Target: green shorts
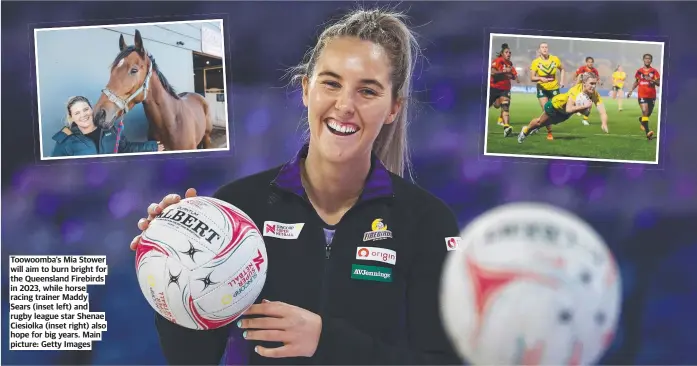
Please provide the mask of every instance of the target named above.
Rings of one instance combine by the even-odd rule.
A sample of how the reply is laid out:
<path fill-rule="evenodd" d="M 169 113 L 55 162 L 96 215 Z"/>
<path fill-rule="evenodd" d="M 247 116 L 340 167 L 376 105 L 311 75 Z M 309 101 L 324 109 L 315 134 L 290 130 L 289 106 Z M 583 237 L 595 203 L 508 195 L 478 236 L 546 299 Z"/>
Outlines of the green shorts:
<path fill-rule="evenodd" d="M 537 87 L 537 92 L 536 94 L 538 99 L 541 98 L 545 98 L 545 97 L 551 100 L 553 97 L 559 94 L 559 89 L 549 90 L 545 90 L 539 87 L 539 84 Z"/>
<path fill-rule="evenodd" d="M 555 125 L 563 122 L 570 118 L 572 115 L 565 113 L 559 111 L 554 108 L 551 100 L 545 103 L 544 108 L 545 113 L 549 118 L 549 123 Z"/>

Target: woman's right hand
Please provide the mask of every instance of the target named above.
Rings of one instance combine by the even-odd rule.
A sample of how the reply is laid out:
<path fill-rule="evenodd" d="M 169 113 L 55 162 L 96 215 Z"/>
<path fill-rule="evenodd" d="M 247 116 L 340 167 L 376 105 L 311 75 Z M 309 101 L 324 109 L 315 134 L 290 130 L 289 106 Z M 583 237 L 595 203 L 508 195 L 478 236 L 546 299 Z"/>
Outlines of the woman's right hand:
<path fill-rule="evenodd" d="M 175 204 L 181 201 L 181 197 L 177 194 L 170 194 L 165 196 L 160 203 L 153 203 L 147 208 L 148 218 L 141 218 L 138 222 L 138 227 L 141 231 L 145 231 L 148 227 L 150 222 L 167 207 L 173 204 Z M 135 250 L 137 247 L 140 241 L 142 233 L 133 239 L 130 245 L 130 250 Z M 185 198 L 189 198 L 197 196 L 197 191 L 193 188 L 189 188 L 185 194 Z"/>

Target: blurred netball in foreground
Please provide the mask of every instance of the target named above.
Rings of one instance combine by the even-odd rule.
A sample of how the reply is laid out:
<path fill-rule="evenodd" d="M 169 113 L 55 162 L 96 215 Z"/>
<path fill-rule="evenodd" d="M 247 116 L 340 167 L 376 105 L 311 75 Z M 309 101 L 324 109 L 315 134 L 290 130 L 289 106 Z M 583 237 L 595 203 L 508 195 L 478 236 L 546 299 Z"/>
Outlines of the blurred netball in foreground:
<path fill-rule="evenodd" d="M 619 317 L 621 298 L 621 285 L 615 260 L 600 235 L 586 223 L 569 212 L 548 205 L 529 203 L 516 203 L 502 206 L 481 215 L 462 231 L 462 248 L 448 258 L 445 266 L 441 290 L 441 313 L 447 333 L 459 354 L 464 360 L 477 365 L 536 365 L 543 364 L 570 365 L 591 364 L 599 359 L 612 341 Z"/>

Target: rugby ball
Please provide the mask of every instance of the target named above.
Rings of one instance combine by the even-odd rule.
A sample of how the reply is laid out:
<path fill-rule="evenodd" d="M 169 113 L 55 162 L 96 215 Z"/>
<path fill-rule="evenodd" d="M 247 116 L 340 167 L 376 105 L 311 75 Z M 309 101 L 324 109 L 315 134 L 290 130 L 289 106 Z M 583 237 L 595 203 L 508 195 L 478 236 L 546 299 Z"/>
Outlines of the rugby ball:
<path fill-rule="evenodd" d="M 581 92 L 576 96 L 575 105 L 577 106 L 581 106 L 585 104 L 589 101 L 591 100 L 587 95 L 586 93 Z M 579 112 L 584 115 L 587 116 L 590 114 L 592 106 L 588 108 L 580 111 Z"/>
<path fill-rule="evenodd" d="M 462 241 L 460 247 L 448 256 L 445 263 L 440 292 L 441 314 L 444 327 L 453 345 L 464 362 L 476 365 L 586 365 L 595 363 L 612 342 L 619 317 L 621 298 L 621 283 L 614 258 L 601 236 L 584 221 L 567 211 L 549 205 L 533 203 L 513 203 L 496 208 L 478 217 L 461 232 Z"/>
<path fill-rule="evenodd" d="M 262 235 L 250 217 L 240 209 L 226 202 L 213 198 L 200 196 L 185 199 L 164 209 L 151 223 L 143 233 L 136 251 L 136 274 L 142 292 L 150 306 L 162 316 L 172 322 L 187 328 L 201 330 L 220 328 L 234 321 L 256 301 L 264 285 L 267 273 L 268 259 Z"/>

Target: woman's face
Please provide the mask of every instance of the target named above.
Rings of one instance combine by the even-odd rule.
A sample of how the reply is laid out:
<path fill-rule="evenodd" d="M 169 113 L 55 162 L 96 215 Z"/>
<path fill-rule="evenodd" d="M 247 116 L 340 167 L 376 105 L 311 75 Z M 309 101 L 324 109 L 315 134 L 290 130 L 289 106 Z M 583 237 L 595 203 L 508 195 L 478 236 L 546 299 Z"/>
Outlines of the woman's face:
<path fill-rule="evenodd" d="M 511 57 L 511 53 L 510 49 L 506 49 L 503 51 L 503 55 L 505 59 L 506 60 L 510 61 Z"/>
<path fill-rule="evenodd" d="M 329 39 L 318 58 L 312 74 L 303 80 L 303 103 L 307 107 L 310 131 L 310 146 L 322 159 L 336 163 L 349 161 L 356 158 L 360 159 L 370 154 L 374 142 L 384 124 L 389 124 L 393 122 L 400 108 L 400 102 L 392 99 L 391 66 L 383 48 L 369 41 L 346 37 Z"/>
<path fill-rule="evenodd" d="M 648 55 L 647 55 L 643 57 L 643 61 L 645 66 L 647 67 L 651 66 L 652 61 L 652 57 Z"/>
<path fill-rule="evenodd" d="M 70 115 L 73 122 L 77 124 L 78 127 L 82 129 L 86 129 L 90 128 L 94 126 L 92 113 L 92 109 L 87 102 L 79 101 L 70 106 Z"/>
<path fill-rule="evenodd" d="M 598 80 L 595 78 L 589 78 L 583 85 L 583 90 L 586 94 L 591 95 L 595 92 L 597 85 Z"/>

